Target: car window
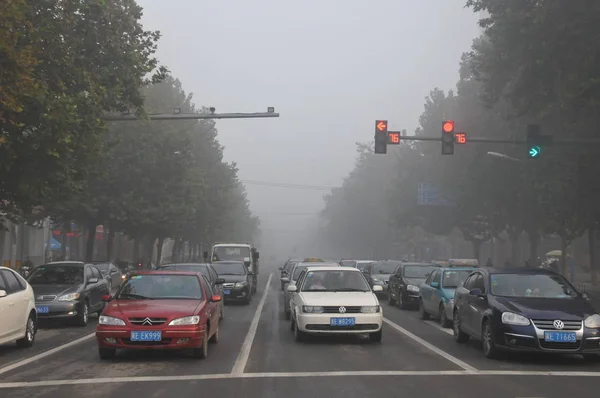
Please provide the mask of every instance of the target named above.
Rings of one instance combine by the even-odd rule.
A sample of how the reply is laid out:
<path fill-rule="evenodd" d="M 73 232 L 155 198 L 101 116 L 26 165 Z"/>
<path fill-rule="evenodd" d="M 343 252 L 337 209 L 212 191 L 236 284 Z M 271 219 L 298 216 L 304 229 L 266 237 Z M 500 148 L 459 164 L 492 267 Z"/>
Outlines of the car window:
<path fill-rule="evenodd" d="M 90 267 L 86 267 L 85 270 L 85 278 L 88 282 L 89 280 L 89 279 L 94 277 L 93 274 L 93 273 Z"/>
<path fill-rule="evenodd" d="M 485 295 L 485 285 L 483 276 L 479 273 L 478 272 L 475 276 L 475 279 L 472 290 L 473 289 L 479 289 L 483 295 L 484 293 Z"/>
<path fill-rule="evenodd" d="M 205 285 L 207 289 L 207 294 L 210 296 L 214 295 L 215 293 L 213 290 L 212 286 L 207 277 L 203 273 L 202 277 L 204 281 Z"/>
<path fill-rule="evenodd" d="M 398 265 L 394 263 L 390 263 L 383 262 L 379 263 L 375 263 L 371 265 L 371 273 L 374 274 L 388 274 L 388 275 L 393 273 L 397 266 Z"/>
<path fill-rule="evenodd" d="M 474 286 L 476 274 L 474 274 L 467 278 L 467 279 L 464 284 L 464 287 L 469 291 L 473 289 L 473 284 Z"/>
<path fill-rule="evenodd" d="M 303 283 L 304 279 L 305 279 L 306 271 L 307 270 L 303 269 L 298 278 L 296 285 L 299 286 Z"/>
<path fill-rule="evenodd" d="M 307 272 L 305 277 L 306 281 L 302 284 L 301 292 L 331 291 L 329 292 L 350 291 L 358 291 L 367 292 L 371 290 L 369 285 L 366 280 L 365 276 L 361 272 L 346 270 L 312 270 Z"/>
<path fill-rule="evenodd" d="M 577 298 L 578 294 L 575 288 L 563 277 L 557 274 L 528 274 L 512 273 L 501 274 L 492 274 L 490 277 L 491 294 L 499 296 L 526 298 L 524 297 L 533 297 L 539 299 L 570 299 Z"/>
<path fill-rule="evenodd" d="M 435 271 L 431 273 L 427 278 L 425 282 L 426 285 L 430 285 L 433 280 L 433 278 L 434 278 L 437 271 Z"/>
<path fill-rule="evenodd" d="M 455 288 L 460 287 L 472 271 L 470 270 L 446 270 L 443 274 L 442 284 L 444 288 Z"/>
<path fill-rule="evenodd" d="M 64 265 L 43 265 L 36 268 L 28 278 L 28 282 L 32 285 L 78 285 L 84 282 L 84 267 L 80 265 Z"/>
<path fill-rule="evenodd" d="M 218 276 L 215 270 L 211 267 L 207 267 L 208 269 L 209 274 L 211 282 L 213 282 L 214 283 L 218 277 Z"/>
<path fill-rule="evenodd" d="M 116 299 L 121 300 L 127 300 L 131 299 L 135 300 L 154 299 L 178 299 L 201 300 L 203 297 L 203 292 L 201 286 L 200 281 L 196 275 L 166 274 L 142 274 L 140 275 L 133 275 L 129 278 L 124 283 L 117 294 Z"/>
<path fill-rule="evenodd" d="M 0 290 L 3 290 L 8 292 L 7 286 L 5 281 L 2 275 L 2 272 L 0 272 Z"/>
<path fill-rule="evenodd" d="M 15 275 L 10 271 L 6 270 L 1 270 L 2 273 L 6 282 L 7 288 L 3 290 L 7 291 L 8 295 L 9 294 L 15 293 L 22 290 L 20 285 Z"/>
<path fill-rule="evenodd" d="M 414 278 L 423 279 L 427 277 L 430 273 L 437 268 L 432 265 L 406 265 L 404 268 L 404 277 L 409 278 Z"/>
<path fill-rule="evenodd" d="M 93 277 L 98 278 L 100 281 L 103 278 L 101 273 L 98 269 L 94 267 L 90 267 L 92 271 L 93 275 Z"/>

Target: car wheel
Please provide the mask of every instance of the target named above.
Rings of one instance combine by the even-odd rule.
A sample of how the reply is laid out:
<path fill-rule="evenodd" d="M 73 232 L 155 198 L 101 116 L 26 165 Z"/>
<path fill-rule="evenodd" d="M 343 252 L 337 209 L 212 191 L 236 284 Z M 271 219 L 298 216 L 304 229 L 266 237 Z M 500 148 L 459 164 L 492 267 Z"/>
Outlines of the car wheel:
<path fill-rule="evenodd" d="M 89 305 L 87 301 L 84 301 L 84 302 L 81 308 L 81 311 L 78 313 L 77 322 L 78 325 L 83 327 L 87 326 L 89 319 Z"/>
<path fill-rule="evenodd" d="M 423 301 L 421 298 L 419 301 L 419 311 L 420 319 L 424 320 L 428 320 L 430 318 L 428 313 L 426 312 Z"/>
<path fill-rule="evenodd" d="M 220 311 L 220 315 L 219 320 L 223 320 L 224 318 L 224 304 L 225 303 L 221 302 Z"/>
<path fill-rule="evenodd" d="M 454 340 L 458 343 L 464 343 L 468 341 L 470 337 L 469 336 L 469 335 L 463 332 L 460 325 L 461 323 L 460 316 L 457 311 L 454 311 L 453 318 L 453 330 Z"/>
<path fill-rule="evenodd" d="M 452 322 L 447 318 L 445 309 L 444 304 L 440 303 L 439 311 L 440 315 L 439 320 L 440 321 L 440 325 L 444 328 L 448 328 L 452 326 Z"/>
<path fill-rule="evenodd" d="M 382 338 L 382 334 L 383 328 L 382 328 L 377 332 L 369 333 L 369 340 L 372 342 L 381 342 Z"/>
<path fill-rule="evenodd" d="M 483 323 L 482 330 L 482 343 L 484 355 L 488 358 L 492 359 L 497 357 L 498 353 L 498 349 L 496 345 L 491 323 L 488 319 Z"/>
<path fill-rule="evenodd" d="M 192 353 L 195 358 L 201 359 L 205 359 L 208 355 L 208 323 L 206 326 L 206 331 L 204 334 L 201 347 L 193 349 Z"/>
<path fill-rule="evenodd" d="M 35 336 L 37 331 L 36 318 L 33 312 L 28 318 L 26 325 L 26 329 L 25 336 L 17 341 L 16 343 L 19 348 L 27 348 L 32 346 L 35 340 Z"/>
<path fill-rule="evenodd" d="M 293 332 L 295 329 L 295 323 L 293 318 L 291 318 L 290 326 L 290 330 Z"/>
<path fill-rule="evenodd" d="M 98 353 L 101 360 L 106 360 L 113 359 L 116 355 L 116 349 L 100 347 L 98 349 Z"/>
<path fill-rule="evenodd" d="M 400 290 L 399 292 L 398 299 L 399 307 L 404 310 L 405 310 L 409 307 L 408 306 L 405 302 L 403 298 L 403 294 Z"/>
<path fill-rule="evenodd" d="M 245 302 L 246 305 L 249 305 L 250 304 L 252 300 L 252 296 L 250 292 L 249 293 L 246 297 Z"/>
<path fill-rule="evenodd" d="M 220 325 L 221 324 L 217 323 L 216 330 L 212 337 L 211 337 L 209 341 L 214 344 L 217 344 L 219 341 L 219 335 Z"/>
<path fill-rule="evenodd" d="M 392 293 L 391 288 L 388 292 L 388 299 L 389 305 L 394 306 L 396 304 L 396 300 L 392 297 Z"/>
<path fill-rule="evenodd" d="M 307 334 L 299 329 L 295 321 L 294 323 L 294 337 L 297 342 L 305 341 L 307 336 Z"/>

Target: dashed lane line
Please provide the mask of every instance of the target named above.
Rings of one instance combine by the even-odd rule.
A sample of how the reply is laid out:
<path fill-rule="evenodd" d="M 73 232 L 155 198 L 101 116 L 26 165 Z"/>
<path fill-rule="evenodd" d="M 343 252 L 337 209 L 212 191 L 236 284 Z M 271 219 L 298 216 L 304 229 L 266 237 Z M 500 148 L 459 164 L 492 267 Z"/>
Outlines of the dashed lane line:
<path fill-rule="evenodd" d="M 434 321 L 429 320 L 423 321 L 421 321 L 445 333 L 451 335 L 453 335 L 453 333 L 452 329 L 444 328 L 438 323 Z"/>

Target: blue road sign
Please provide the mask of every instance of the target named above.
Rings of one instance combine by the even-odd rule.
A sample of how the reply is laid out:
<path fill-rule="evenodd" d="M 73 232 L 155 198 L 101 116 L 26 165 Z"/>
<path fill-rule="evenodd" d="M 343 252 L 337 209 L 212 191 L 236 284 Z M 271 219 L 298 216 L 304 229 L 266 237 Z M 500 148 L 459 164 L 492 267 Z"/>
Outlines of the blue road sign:
<path fill-rule="evenodd" d="M 446 198 L 441 194 L 439 189 L 431 184 L 423 183 L 418 183 L 418 205 L 429 206 L 454 206 L 454 203 Z"/>

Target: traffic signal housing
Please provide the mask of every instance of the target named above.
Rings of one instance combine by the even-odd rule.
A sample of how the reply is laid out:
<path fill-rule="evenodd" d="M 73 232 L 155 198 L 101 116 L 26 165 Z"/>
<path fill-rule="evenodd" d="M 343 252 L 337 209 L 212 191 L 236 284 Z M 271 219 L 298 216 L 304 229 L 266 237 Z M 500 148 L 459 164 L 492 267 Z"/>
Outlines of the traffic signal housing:
<path fill-rule="evenodd" d="M 454 121 L 447 120 L 442 122 L 442 155 L 454 155 L 455 131 L 455 125 Z"/>
<path fill-rule="evenodd" d="M 527 153 L 527 157 L 531 159 L 535 159 L 540 157 L 541 153 L 542 140 L 541 129 L 539 125 L 527 125 L 527 136 L 526 141 Z"/>
<path fill-rule="evenodd" d="M 387 120 L 376 120 L 375 125 L 375 143 L 374 154 L 387 154 L 388 132 L 388 124 Z"/>

